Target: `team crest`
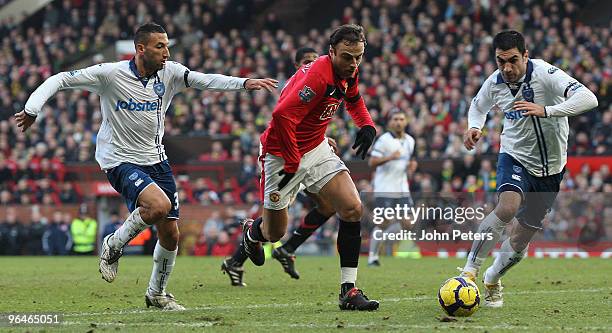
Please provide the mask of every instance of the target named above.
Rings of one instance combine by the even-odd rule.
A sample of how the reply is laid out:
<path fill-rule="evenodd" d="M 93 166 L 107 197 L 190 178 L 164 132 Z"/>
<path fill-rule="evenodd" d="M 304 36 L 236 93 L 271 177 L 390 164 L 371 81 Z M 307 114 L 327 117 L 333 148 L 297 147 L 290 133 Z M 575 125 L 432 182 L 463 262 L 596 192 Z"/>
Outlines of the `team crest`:
<path fill-rule="evenodd" d="M 73 77 L 74 77 L 80 74 L 81 70 L 73 70 L 67 73 L 69 74 L 69 75 Z"/>
<path fill-rule="evenodd" d="M 520 173 L 522 172 L 522 168 L 519 166 L 513 165 L 513 171 L 516 173 Z"/>
<path fill-rule="evenodd" d="M 522 95 L 525 101 L 532 102 L 533 102 L 534 98 L 534 92 L 532 88 L 530 87 L 524 87 L 522 91 Z"/>
<path fill-rule="evenodd" d="M 158 82 L 153 85 L 154 92 L 161 98 L 164 95 L 165 91 L 165 86 L 163 82 Z"/>
<path fill-rule="evenodd" d="M 281 197 L 280 193 L 277 191 L 273 191 L 275 192 L 270 193 L 269 197 L 271 201 L 275 203 L 279 201 Z"/>
<path fill-rule="evenodd" d="M 314 91 L 309 87 L 308 86 L 304 86 L 302 90 L 298 93 L 299 97 L 302 102 L 307 103 L 311 101 L 314 97 L 316 95 Z"/>
<path fill-rule="evenodd" d="M 550 74 L 554 74 L 558 69 L 557 67 L 551 67 L 548 69 L 548 73 Z"/>

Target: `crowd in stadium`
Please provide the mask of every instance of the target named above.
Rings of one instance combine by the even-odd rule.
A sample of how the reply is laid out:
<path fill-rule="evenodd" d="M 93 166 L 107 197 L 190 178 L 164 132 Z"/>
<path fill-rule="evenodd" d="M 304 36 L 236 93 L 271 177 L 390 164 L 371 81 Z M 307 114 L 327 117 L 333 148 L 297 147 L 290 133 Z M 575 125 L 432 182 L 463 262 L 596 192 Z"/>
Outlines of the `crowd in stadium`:
<path fill-rule="evenodd" d="M 578 5 L 570 1 L 537 1 L 524 10 L 523 1 L 498 1 L 495 7 L 484 1 L 438 3 L 434 1 L 355 1 L 344 9 L 342 17 L 328 25 L 355 22 L 365 26 L 368 41 L 364 61 L 360 68 L 360 90 L 380 133 L 384 131 L 386 117 L 395 109 L 407 111 L 409 118 L 408 132 L 416 138 L 416 159 L 440 159 L 444 169 L 437 175 L 421 169 L 411 176 L 411 190 L 459 192 L 495 191 L 495 169 L 489 160 L 480 156 L 498 153 L 502 114 L 492 112 L 486 126 L 484 139 L 474 155 L 469 155 L 462 145 L 468 105 L 485 78 L 497 68 L 491 54 L 492 33 L 509 27 L 524 32 L 531 57 L 541 58 L 568 72 L 586 85 L 599 97 L 599 109 L 571 119 L 569 155 L 612 155 L 612 106 L 609 88 L 612 78 L 611 36 L 612 24 L 602 27 L 589 26 L 577 20 Z M 270 17 L 263 31 L 230 29 L 226 34 L 219 29 L 228 27 L 226 3 L 199 1 L 166 7 L 161 0 L 150 4 L 120 1 L 64 1 L 51 2 L 44 10 L 42 25 L 37 26 L 30 21 L 18 25 L 9 19 L 0 23 L 2 54 L 0 60 L 0 204 L 48 204 L 77 203 L 84 199 L 78 185 L 65 179 L 65 164 L 76 162 L 93 162 L 96 133 L 100 126 L 101 116 L 98 96 L 81 91 L 61 91 L 45 108 L 45 113 L 26 135 L 18 132 L 11 115 L 22 109 L 29 95 L 44 79 L 67 68 L 72 62 L 110 45 L 117 39 L 131 39 L 133 31 L 141 22 L 154 21 L 161 23 L 178 45 L 171 50 L 171 58 L 196 71 L 242 76 L 277 78 L 282 84 L 294 73 L 293 58 L 296 48 L 309 45 L 324 55 L 329 31 L 313 29 L 300 36 L 293 36 L 280 29 L 281 25 Z M 221 183 L 206 177 L 179 182 L 180 196 L 183 202 L 211 204 L 257 203 L 257 157 L 260 135 L 270 119 L 278 94 L 252 93 L 218 93 L 191 89 L 175 98 L 166 117 L 166 135 L 208 136 L 213 139 L 230 136 L 234 139 L 228 147 L 214 142 L 211 152 L 195 158 L 200 161 L 232 160 L 243 163 L 240 176 Z M 612 178 L 606 165 L 598 170 L 583 169 L 579 174 L 568 174 L 563 186 L 566 190 L 611 192 Z M 336 139 L 343 160 L 355 159 L 351 147 L 356 129 L 347 113 L 340 110 L 327 135 Z M 369 186 L 366 180 L 361 185 L 365 190 Z"/>

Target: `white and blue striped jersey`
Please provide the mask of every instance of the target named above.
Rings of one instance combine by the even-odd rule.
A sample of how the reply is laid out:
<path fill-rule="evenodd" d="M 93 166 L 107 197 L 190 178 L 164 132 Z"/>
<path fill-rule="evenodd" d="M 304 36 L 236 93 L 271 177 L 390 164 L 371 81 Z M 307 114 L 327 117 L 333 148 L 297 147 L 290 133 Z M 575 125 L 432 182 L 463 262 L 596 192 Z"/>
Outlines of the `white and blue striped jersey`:
<path fill-rule="evenodd" d="M 507 84 L 498 69 L 488 77 L 471 103 L 468 114 L 468 128 L 483 128 L 487 114 L 491 110 L 504 112 L 504 118 L 500 152 L 509 154 L 523 165 L 532 176 L 541 177 L 558 174 L 563 170 L 567 161 L 567 151 L 569 128 L 567 117 L 579 114 L 597 107 L 597 100 L 594 94 L 582 84 L 561 70 L 542 60 L 528 59 L 526 74 L 517 85 Z M 545 107 L 547 117 L 524 117 L 521 110 L 514 110 L 514 102 L 522 100 L 529 101 Z"/>
<path fill-rule="evenodd" d="M 401 138 L 395 136 L 390 132 L 386 132 L 378 138 L 374 144 L 370 155 L 377 158 L 390 156 L 397 151 L 401 153 L 400 158 L 388 161 L 376 167 L 375 173 L 372 183 L 375 196 L 388 197 L 404 197 L 409 196 L 409 190 L 407 172 L 408 174 L 408 166 L 415 150 L 415 139 L 408 134 L 404 134 Z"/>
<path fill-rule="evenodd" d="M 25 106 L 25 113 L 34 116 L 38 115 L 45 103 L 60 90 L 75 88 L 88 90 L 99 95 L 101 101 L 102 123 L 97 136 L 95 158 L 103 170 L 115 167 L 122 163 L 131 163 L 139 165 L 153 165 L 167 159 L 162 141 L 164 133 L 164 123 L 165 115 L 174 96 L 188 87 L 213 90 L 228 91 L 244 89 L 245 78 L 238 78 L 215 74 L 205 74 L 188 70 L 184 65 L 169 60 L 163 68 L 148 78 L 141 78 L 136 68 L 134 59 L 112 63 L 105 63 L 74 71 L 58 73 L 48 79 L 32 93 Z"/>

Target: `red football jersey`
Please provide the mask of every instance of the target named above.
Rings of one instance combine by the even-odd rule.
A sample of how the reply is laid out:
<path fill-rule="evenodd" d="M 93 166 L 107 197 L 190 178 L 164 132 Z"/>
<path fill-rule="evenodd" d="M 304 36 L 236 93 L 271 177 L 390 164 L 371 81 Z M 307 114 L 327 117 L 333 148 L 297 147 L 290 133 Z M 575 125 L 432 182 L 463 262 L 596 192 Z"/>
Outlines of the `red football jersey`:
<path fill-rule="evenodd" d="M 271 121 L 268 127 L 261 137 L 263 148 L 263 154 L 268 153 L 281 157 L 285 160 L 284 171 L 294 174 L 298 168 L 301 157 L 306 153 L 315 148 L 324 140 L 327 127 L 332 118 L 342 103 L 346 101 L 346 108 L 357 126 L 362 127 L 367 125 L 375 126 L 359 92 L 357 74 L 354 79 L 346 80 L 341 79 L 334 75 L 330 56 L 320 56 L 316 61 L 303 66 L 290 78 L 282 91 L 278 102 L 273 112 Z"/>

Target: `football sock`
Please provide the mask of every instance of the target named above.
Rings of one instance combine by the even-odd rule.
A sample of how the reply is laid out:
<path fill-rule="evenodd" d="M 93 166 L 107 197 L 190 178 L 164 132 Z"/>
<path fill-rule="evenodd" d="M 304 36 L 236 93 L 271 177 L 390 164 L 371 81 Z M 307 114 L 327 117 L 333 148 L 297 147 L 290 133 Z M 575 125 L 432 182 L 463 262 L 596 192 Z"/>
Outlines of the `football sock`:
<path fill-rule="evenodd" d="M 141 232 L 145 229 L 149 227 L 142 219 L 140 215 L 140 207 L 134 210 L 122 225 L 121 227 L 117 229 L 111 237 L 110 236 L 108 242 L 109 246 L 116 250 L 123 248 L 127 243 L 135 237 Z"/>
<path fill-rule="evenodd" d="M 528 247 L 526 247 L 522 252 L 516 252 L 512 247 L 511 243 L 509 238 L 503 242 L 495 260 L 492 266 L 489 267 L 486 272 L 484 278 L 484 284 L 497 284 L 502 276 L 512 267 L 522 260 L 526 252 Z"/>
<path fill-rule="evenodd" d="M 289 240 L 282 246 L 287 252 L 292 253 L 302 244 L 303 244 L 306 239 L 311 236 L 313 232 L 326 222 L 331 216 L 325 216 L 320 213 L 315 207 L 314 209 L 310 210 L 303 220 L 299 227 L 295 230 L 293 232 Z"/>
<path fill-rule="evenodd" d="M 238 266 L 238 267 L 242 266 L 247 259 L 248 257 L 245 250 L 243 245 L 241 241 L 237 249 L 230 259 L 229 258 L 228 263 L 232 266 Z"/>
<path fill-rule="evenodd" d="M 337 241 L 337 245 L 340 258 L 341 274 L 341 284 L 351 284 L 354 286 L 356 280 L 358 263 L 361 244 L 360 227 L 360 222 L 348 222 L 340 219 L 339 228 Z"/>
<path fill-rule="evenodd" d="M 163 294 L 167 285 L 169 277 L 173 269 L 178 248 L 170 251 L 162 247 L 158 241 L 155 247 L 153 257 L 154 262 L 151 277 L 149 283 L 148 292 L 150 295 L 155 294 Z"/>
<path fill-rule="evenodd" d="M 486 233 L 492 235 L 491 239 L 484 237 L 483 239 L 474 241 L 467 259 L 467 262 L 463 270 L 472 274 L 477 275 L 483 262 L 485 261 L 489 254 L 489 253 L 497 243 L 507 224 L 504 222 L 495 215 L 493 210 L 481 223 L 478 229 L 477 233 Z"/>
<path fill-rule="evenodd" d="M 268 240 L 264 238 L 263 234 L 260 227 L 263 221 L 262 217 L 258 217 L 253 223 L 251 227 L 247 232 L 247 236 L 250 241 L 253 242 L 268 242 Z"/>
<path fill-rule="evenodd" d="M 370 240 L 370 243 L 368 257 L 368 263 L 374 262 L 375 261 L 379 259 L 379 252 L 382 241 L 382 239 L 380 239 L 381 232 L 378 231 L 382 228 L 380 228 L 377 226 L 373 228 Z M 374 237 L 375 233 L 378 235 L 378 239 Z"/>

